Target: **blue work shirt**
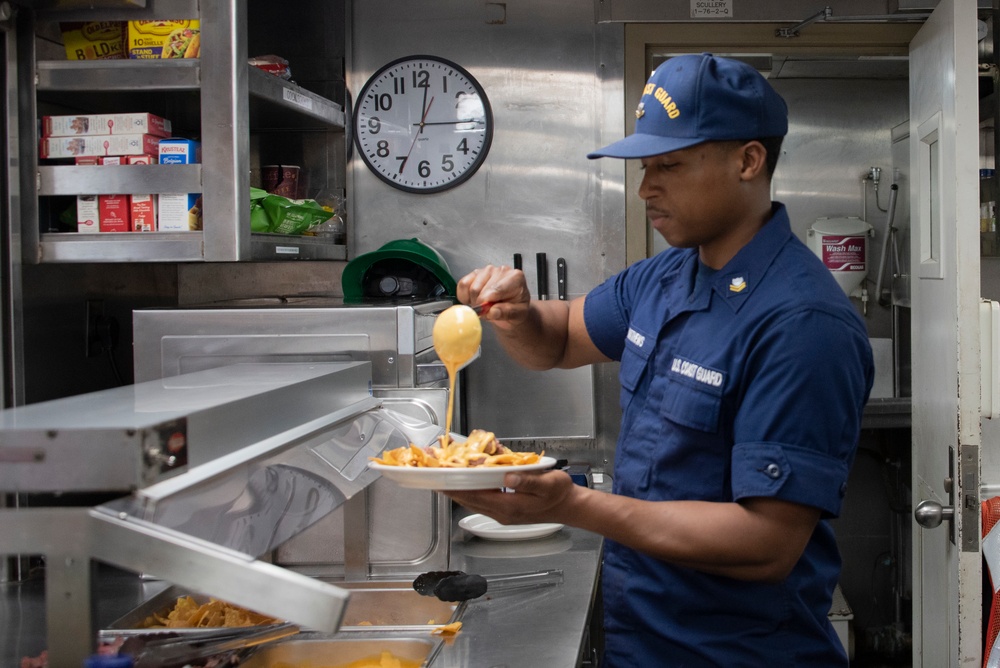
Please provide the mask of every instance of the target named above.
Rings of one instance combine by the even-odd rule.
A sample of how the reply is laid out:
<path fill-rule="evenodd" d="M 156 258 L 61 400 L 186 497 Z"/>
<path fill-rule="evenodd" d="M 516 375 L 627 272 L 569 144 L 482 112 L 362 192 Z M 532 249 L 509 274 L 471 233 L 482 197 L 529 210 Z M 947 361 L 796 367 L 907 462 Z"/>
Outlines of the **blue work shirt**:
<path fill-rule="evenodd" d="M 775 202 L 771 219 L 725 267 L 695 284 L 698 262 L 697 249 L 670 249 L 636 263 L 593 290 L 586 298 L 584 316 L 590 337 L 606 356 L 620 361 L 622 426 L 617 445 L 613 484 L 613 493 L 650 501 L 689 500 L 732 502 L 755 497 L 771 497 L 820 509 L 822 517 L 792 573 L 779 583 L 743 581 L 677 566 L 606 540 L 603 576 L 607 667 L 644 666 L 847 666 L 847 657 L 827 616 L 842 564 L 833 531 L 826 519 L 839 514 L 857 444 L 863 410 L 874 379 L 874 366 L 865 324 L 828 269 L 792 232 L 784 206 Z"/>

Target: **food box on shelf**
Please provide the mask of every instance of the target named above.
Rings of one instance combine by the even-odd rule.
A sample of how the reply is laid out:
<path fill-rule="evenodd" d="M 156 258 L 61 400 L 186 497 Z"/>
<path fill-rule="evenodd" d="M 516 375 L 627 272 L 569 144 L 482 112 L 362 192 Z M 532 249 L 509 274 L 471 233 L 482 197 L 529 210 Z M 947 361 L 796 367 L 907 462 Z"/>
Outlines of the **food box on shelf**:
<path fill-rule="evenodd" d="M 103 194 L 98 196 L 99 216 L 99 228 L 101 232 L 130 232 L 130 209 L 129 196 L 124 194 Z"/>
<path fill-rule="evenodd" d="M 97 233 L 100 231 L 99 226 L 99 220 L 100 216 L 99 212 L 98 197 L 95 195 L 81 195 L 76 197 L 77 203 L 76 209 L 77 213 L 77 232 L 82 233 Z"/>
<path fill-rule="evenodd" d="M 132 194 L 130 198 L 131 208 L 131 231 L 141 232 L 154 231 L 158 229 L 157 217 L 158 205 L 157 196 L 150 194 Z M 159 156 L 147 155 L 137 155 L 135 156 L 126 156 L 126 164 L 156 164 Z"/>
<path fill-rule="evenodd" d="M 127 29 L 127 54 L 130 59 L 198 58 L 200 54 L 200 22 L 196 20 L 152 20 L 150 21 L 129 21 Z"/>
<path fill-rule="evenodd" d="M 90 22 L 64 22 L 60 24 L 67 60 L 125 59 L 126 21 L 92 21 Z"/>
<path fill-rule="evenodd" d="M 157 153 L 160 138 L 149 134 L 125 134 L 121 135 L 98 135 L 67 137 L 43 137 L 40 141 L 40 158 L 74 158 L 80 156 L 115 156 Z"/>
<path fill-rule="evenodd" d="M 130 206 L 131 230 L 137 232 L 148 232 L 157 230 L 157 196 L 149 194 L 139 195 L 134 194 L 130 196 Z"/>
<path fill-rule="evenodd" d="M 42 137 L 66 137 L 111 134 L 148 134 L 160 137 L 171 137 L 172 125 L 169 120 L 149 113 L 126 113 L 122 114 L 70 115 L 42 116 Z"/>
<path fill-rule="evenodd" d="M 189 231 L 202 229 L 202 206 L 200 193 L 161 193 L 158 198 L 158 231 Z M 179 138 L 163 139 L 159 144 L 159 164 L 189 164 L 200 163 L 200 142 Z"/>
<path fill-rule="evenodd" d="M 124 232 L 130 230 L 129 209 L 129 196 L 125 194 L 100 194 L 98 198 L 100 217 L 100 232 Z M 124 156 L 106 156 L 98 158 L 100 165 L 124 165 Z"/>

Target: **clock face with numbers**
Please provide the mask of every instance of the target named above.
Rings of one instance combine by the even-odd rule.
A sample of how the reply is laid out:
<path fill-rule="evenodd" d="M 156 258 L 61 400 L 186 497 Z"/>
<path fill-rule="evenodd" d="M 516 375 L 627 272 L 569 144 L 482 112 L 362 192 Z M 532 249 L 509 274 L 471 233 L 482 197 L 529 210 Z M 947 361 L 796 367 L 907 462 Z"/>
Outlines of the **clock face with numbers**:
<path fill-rule="evenodd" d="M 453 62 L 432 56 L 410 56 L 389 63 L 376 72 L 363 87 L 355 106 L 354 123 L 355 141 L 361 157 L 374 174 L 393 187 L 413 193 L 434 193 L 456 186 L 471 177 L 486 159 L 493 136 L 493 118 L 489 102 L 483 88 L 467 71 Z"/>

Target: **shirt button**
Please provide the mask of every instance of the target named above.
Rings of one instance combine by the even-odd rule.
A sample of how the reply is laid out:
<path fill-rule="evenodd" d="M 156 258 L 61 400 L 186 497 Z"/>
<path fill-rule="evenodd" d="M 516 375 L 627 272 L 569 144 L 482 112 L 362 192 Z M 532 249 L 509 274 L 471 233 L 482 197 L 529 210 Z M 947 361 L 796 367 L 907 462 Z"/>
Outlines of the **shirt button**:
<path fill-rule="evenodd" d="M 781 468 L 777 464 L 771 463 L 765 469 L 765 474 L 773 479 L 778 479 L 781 475 Z"/>

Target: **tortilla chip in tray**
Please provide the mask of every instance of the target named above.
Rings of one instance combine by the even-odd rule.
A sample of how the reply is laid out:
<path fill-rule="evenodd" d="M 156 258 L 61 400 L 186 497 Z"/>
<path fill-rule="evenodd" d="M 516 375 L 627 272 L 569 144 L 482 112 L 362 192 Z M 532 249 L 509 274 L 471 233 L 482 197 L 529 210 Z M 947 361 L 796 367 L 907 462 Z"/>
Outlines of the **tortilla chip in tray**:
<path fill-rule="evenodd" d="M 167 588 L 113 622 L 106 628 L 100 631 L 99 637 L 100 641 L 109 641 L 119 637 L 143 634 L 169 633 L 173 635 L 189 636 L 210 635 L 222 628 L 279 625 L 282 621 L 196 593 L 192 593 L 176 586 L 168 586 Z M 202 626 L 167 626 L 184 621 Z"/>

